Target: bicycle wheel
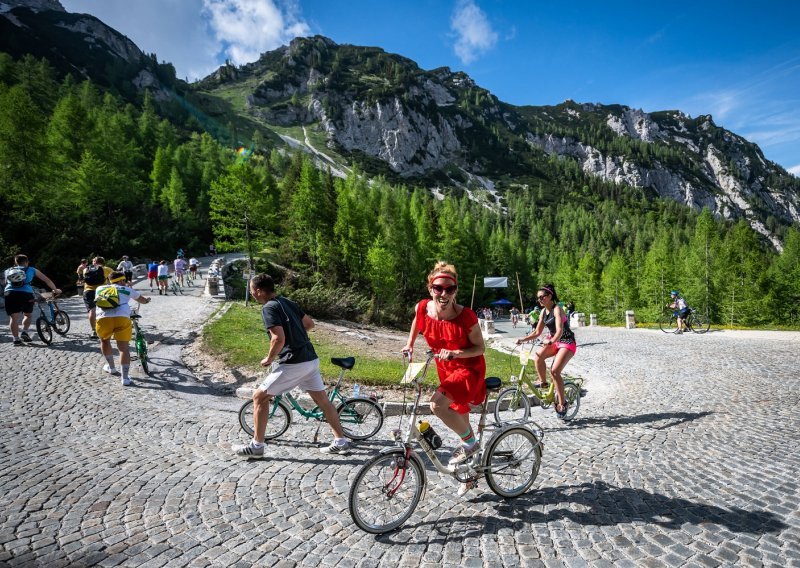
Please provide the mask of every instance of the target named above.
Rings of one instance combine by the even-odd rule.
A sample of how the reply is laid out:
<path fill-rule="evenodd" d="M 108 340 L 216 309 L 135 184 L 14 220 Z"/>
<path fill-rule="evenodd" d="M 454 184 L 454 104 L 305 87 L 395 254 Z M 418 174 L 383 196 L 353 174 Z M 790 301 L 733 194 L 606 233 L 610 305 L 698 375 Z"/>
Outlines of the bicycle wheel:
<path fill-rule="evenodd" d="M 704 315 L 699 313 L 700 312 L 696 312 L 691 315 L 689 326 L 694 333 L 702 334 L 708 331 L 710 327 L 710 319 Z"/>
<path fill-rule="evenodd" d="M 496 423 L 501 422 L 501 410 L 507 412 L 507 420 L 516 420 L 520 419 L 524 420 L 528 418 L 530 414 L 530 401 L 523 391 L 518 387 L 510 387 L 501 391 L 497 396 L 494 413 Z"/>
<path fill-rule="evenodd" d="M 503 431 L 495 438 L 491 440 L 487 450 L 484 466 L 487 468 L 485 474 L 488 485 L 499 496 L 507 498 L 519 496 L 529 489 L 538 475 L 541 462 L 541 448 L 535 435 L 525 427 L 514 427 Z"/>
<path fill-rule="evenodd" d="M 677 322 L 676 318 L 673 314 L 670 313 L 662 315 L 659 321 L 659 326 L 661 330 L 665 333 L 674 333 L 677 329 Z"/>
<path fill-rule="evenodd" d="M 265 440 L 273 439 L 278 437 L 285 433 L 292 421 L 291 415 L 291 411 L 282 400 L 273 400 L 271 409 L 267 423 L 267 428 L 265 432 Z M 253 436 L 254 432 L 254 426 L 253 403 L 252 399 L 243 404 L 238 414 L 240 426 L 248 435 Z"/>
<path fill-rule="evenodd" d="M 135 341 L 136 350 L 139 361 L 145 375 L 149 377 L 148 356 L 148 351 L 146 339 L 142 333 L 137 329 Z"/>
<path fill-rule="evenodd" d="M 337 411 L 345 436 L 354 440 L 362 440 L 367 439 L 373 436 L 379 431 L 382 426 L 384 418 L 382 408 L 374 401 L 367 398 L 351 398 L 342 403 L 337 407 Z"/>
<path fill-rule="evenodd" d="M 401 526 L 411 515 L 421 499 L 425 481 L 423 465 L 416 456 L 406 460 L 403 449 L 398 448 L 389 452 L 380 454 L 364 465 L 358 473 L 350 489 L 348 503 L 351 516 L 357 526 L 368 533 L 381 534 L 391 531 Z"/>
<path fill-rule="evenodd" d="M 69 330 L 71 322 L 68 314 L 58 309 L 55 313 L 53 327 L 56 333 L 64 337 Z"/>
<path fill-rule="evenodd" d="M 36 325 L 37 333 L 44 343 L 48 345 L 52 344 L 53 334 L 52 329 L 47 319 L 42 316 L 36 319 Z"/>
<path fill-rule="evenodd" d="M 561 419 L 567 421 L 573 419 L 579 410 L 581 391 L 580 387 L 574 383 L 570 382 L 565 382 L 564 389 L 565 398 L 568 404 L 567 414 Z"/>

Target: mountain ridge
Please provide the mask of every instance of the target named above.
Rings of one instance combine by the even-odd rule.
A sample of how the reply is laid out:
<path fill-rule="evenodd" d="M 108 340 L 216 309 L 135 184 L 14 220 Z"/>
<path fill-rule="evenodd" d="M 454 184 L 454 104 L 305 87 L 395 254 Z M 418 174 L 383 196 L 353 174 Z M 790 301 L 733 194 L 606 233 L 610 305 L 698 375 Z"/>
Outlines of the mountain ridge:
<path fill-rule="evenodd" d="M 230 144 L 258 130 L 260 139 L 294 140 L 335 162 L 341 172 L 358 162 L 369 175 L 381 174 L 428 187 L 438 193 L 461 190 L 501 207 L 507 192 L 538 185 L 557 197 L 565 180 L 580 184 L 591 178 L 676 201 L 697 209 L 707 207 L 717 216 L 729 219 L 743 218 L 780 251 L 780 235 L 787 226 L 800 221 L 800 181 L 778 165 L 766 159 L 758 146 L 715 124 L 710 114 L 692 118 L 678 110 L 647 112 L 621 105 L 567 101 L 551 106 L 513 105 L 502 101 L 463 72 L 441 67 L 425 71 L 410 59 L 378 48 L 341 44 L 322 36 L 293 39 L 289 44 L 262 54 L 257 61 L 237 67 L 227 63 L 191 86 L 175 78 L 174 67 L 142 52 L 131 40 L 92 16 L 67 13 L 57 0 L 7 0 L 0 5 L 0 50 L 46 57 L 61 71 L 110 85 L 134 98 L 149 89 L 159 101 L 190 106 L 216 123 L 233 125 Z"/>

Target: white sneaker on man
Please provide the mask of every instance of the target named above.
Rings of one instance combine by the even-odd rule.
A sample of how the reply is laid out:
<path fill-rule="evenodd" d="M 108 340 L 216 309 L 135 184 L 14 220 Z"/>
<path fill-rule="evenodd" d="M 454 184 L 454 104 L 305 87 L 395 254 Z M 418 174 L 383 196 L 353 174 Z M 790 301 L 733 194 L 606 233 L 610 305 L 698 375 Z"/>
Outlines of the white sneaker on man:
<path fill-rule="evenodd" d="M 252 440 L 247 445 L 236 445 L 232 446 L 232 450 L 239 456 L 255 459 L 263 459 L 265 456 L 265 447 L 262 443 L 259 447 Z"/>
<path fill-rule="evenodd" d="M 115 368 L 111 368 L 108 364 L 104 364 L 103 371 L 107 373 L 115 376 L 119 376 L 121 374 L 120 371 Z"/>

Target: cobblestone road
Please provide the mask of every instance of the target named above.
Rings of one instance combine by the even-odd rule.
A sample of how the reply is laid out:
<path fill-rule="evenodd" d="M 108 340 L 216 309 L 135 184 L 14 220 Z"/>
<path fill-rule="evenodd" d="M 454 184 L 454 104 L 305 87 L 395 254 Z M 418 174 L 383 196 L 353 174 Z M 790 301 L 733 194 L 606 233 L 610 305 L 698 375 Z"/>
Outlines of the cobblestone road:
<path fill-rule="evenodd" d="M 533 491 L 515 500 L 503 501 L 483 486 L 464 499 L 455 498 L 455 482 L 430 471 L 428 494 L 403 529 L 377 538 L 360 532 L 347 513 L 347 491 L 359 465 L 381 448 L 398 419 L 390 417 L 376 441 L 360 443 L 351 456 L 323 456 L 310 441 L 313 427 L 297 421 L 284 438 L 268 446 L 269 460 L 245 462 L 231 456 L 230 444 L 245 440 L 235 420 L 240 400 L 219 396 L 194 380 L 180 362 L 180 348 L 220 304 L 196 295 L 159 297 L 142 309 L 144 327 L 153 339 L 154 374 L 147 379 L 134 364 L 135 387 L 125 388 L 101 372 L 102 362 L 77 299 L 65 302 L 73 316 L 73 331 L 47 348 L 38 342 L 14 349 L 4 327 L 0 349 L 2 396 L 0 429 L 0 565 L 15 566 L 363 566 L 731 566 L 800 566 L 800 456 L 797 437 L 800 426 L 799 334 L 714 332 L 676 337 L 650 331 L 597 328 L 578 329 L 579 352 L 569 367 L 585 375 L 588 393 L 575 420 L 567 425 L 557 421 L 551 411 L 533 410 L 546 431 L 543 465 Z"/>

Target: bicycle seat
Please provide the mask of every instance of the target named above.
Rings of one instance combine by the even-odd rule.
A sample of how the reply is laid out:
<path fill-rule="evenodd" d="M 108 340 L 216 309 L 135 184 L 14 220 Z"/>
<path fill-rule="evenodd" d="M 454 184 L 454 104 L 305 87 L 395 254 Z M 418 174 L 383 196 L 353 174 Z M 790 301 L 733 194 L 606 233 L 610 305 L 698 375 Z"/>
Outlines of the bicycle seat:
<path fill-rule="evenodd" d="M 347 357 L 345 358 L 331 358 L 331 363 L 341 368 L 349 370 L 353 368 L 355 364 L 355 357 Z"/>
<path fill-rule="evenodd" d="M 502 382 L 500 378 L 496 377 L 486 377 L 485 382 L 487 391 L 499 390 L 502 386 Z"/>

